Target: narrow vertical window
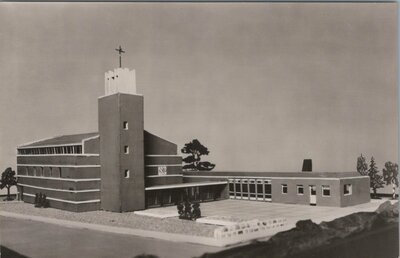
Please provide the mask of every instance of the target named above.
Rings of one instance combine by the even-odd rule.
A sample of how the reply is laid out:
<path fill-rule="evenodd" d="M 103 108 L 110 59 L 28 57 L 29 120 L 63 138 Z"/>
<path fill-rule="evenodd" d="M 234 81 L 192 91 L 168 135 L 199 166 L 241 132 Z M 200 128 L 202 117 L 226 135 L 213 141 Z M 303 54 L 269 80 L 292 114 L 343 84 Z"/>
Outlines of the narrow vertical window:
<path fill-rule="evenodd" d="M 124 146 L 124 152 L 125 154 L 129 154 L 129 146 Z"/>
<path fill-rule="evenodd" d="M 123 123 L 123 128 L 124 130 L 128 130 L 128 123 L 129 122 L 125 121 Z"/>
<path fill-rule="evenodd" d="M 287 194 L 288 192 L 287 184 L 283 184 L 281 185 L 282 189 L 282 194 Z"/>
<path fill-rule="evenodd" d="M 129 170 L 125 170 L 124 172 L 124 176 L 125 178 L 129 178 L 130 176 L 130 171 Z"/>

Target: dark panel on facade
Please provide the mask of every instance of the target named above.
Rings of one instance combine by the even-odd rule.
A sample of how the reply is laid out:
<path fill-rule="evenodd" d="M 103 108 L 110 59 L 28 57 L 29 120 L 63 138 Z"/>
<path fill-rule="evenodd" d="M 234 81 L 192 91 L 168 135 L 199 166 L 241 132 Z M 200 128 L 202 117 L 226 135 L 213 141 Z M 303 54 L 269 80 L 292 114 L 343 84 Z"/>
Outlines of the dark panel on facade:
<path fill-rule="evenodd" d="M 182 176 L 168 176 L 166 177 L 147 177 L 146 180 L 146 187 L 154 186 L 159 185 L 165 185 L 174 184 L 178 184 L 183 182 Z"/>
<path fill-rule="evenodd" d="M 31 155 L 33 156 L 18 156 L 17 159 L 17 163 L 18 165 L 23 164 L 36 164 L 41 165 L 39 164 L 48 165 L 98 165 L 100 164 L 100 160 L 99 156 L 72 155 L 55 155 L 41 156 L 37 156 Z"/>
<path fill-rule="evenodd" d="M 177 164 L 182 165 L 182 157 L 180 156 L 146 156 L 145 159 L 145 165 L 162 165 Z"/>
<path fill-rule="evenodd" d="M 18 183 L 20 184 L 24 184 L 41 187 L 48 188 L 60 189 L 65 190 L 81 190 L 96 189 L 100 189 L 100 180 L 94 181 L 77 181 L 79 182 L 61 180 L 47 179 L 43 177 L 32 178 L 22 177 L 18 177 Z"/>
<path fill-rule="evenodd" d="M 145 198 L 144 165 L 144 101 L 143 96 L 124 94 L 120 94 L 120 122 L 121 136 L 120 149 L 122 153 L 120 157 L 121 169 L 121 211 L 131 211 L 140 210 L 145 208 Z M 123 122 L 125 121 L 129 122 L 129 130 L 123 130 Z M 128 179 L 123 176 L 125 170 L 131 171 Z M 129 154 L 124 154 L 124 146 L 129 146 Z"/>
<path fill-rule="evenodd" d="M 100 141 L 101 185 L 101 208 L 105 210 L 121 212 L 120 187 L 121 180 L 119 159 L 120 151 L 120 125 L 119 97 L 118 93 L 113 95 L 99 98 L 98 107 L 98 111 L 99 119 L 98 117 Z"/>
<path fill-rule="evenodd" d="M 60 209 L 75 212 L 82 212 L 99 210 L 100 208 L 100 202 L 88 203 L 75 204 L 58 201 L 53 200 L 49 200 L 49 206 L 52 208 Z M 24 195 L 23 200 L 25 202 L 32 203 L 33 205 L 35 197 L 28 196 Z"/>
<path fill-rule="evenodd" d="M 173 143 L 159 137 L 146 131 L 144 131 L 144 147 L 145 155 L 176 155 L 177 153 L 177 145 Z"/>
<path fill-rule="evenodd" d="M 17 169 L 18 175 L 39 176 L 48 177 L 76 179 L 100 178 L 100 167 L 56 167 L 28 166 L 18 165 Z"/>
<path fill-rule="evenodd" d="M 99 137 L 97 137 L 92 139 L 86 140 L 84 141 L 83 148 L 85 154 L 99 154 L 100 152 L 100 141 Z"/>
<path fill-rule="evenodd" d="M 93 192 L 71 192 L 59 191 L 44 189 L 39 189 L 27 186 L 22 186 L 20 185 L 18 186 L 23 188 L 22 193 L 35 195 L 36 193 L 40 193 L 44 194 L 48 197 L 64 200 L 73 201 L 86 201 L 91 200 L 100 199 L 100 193 L 99 191 Z"/>

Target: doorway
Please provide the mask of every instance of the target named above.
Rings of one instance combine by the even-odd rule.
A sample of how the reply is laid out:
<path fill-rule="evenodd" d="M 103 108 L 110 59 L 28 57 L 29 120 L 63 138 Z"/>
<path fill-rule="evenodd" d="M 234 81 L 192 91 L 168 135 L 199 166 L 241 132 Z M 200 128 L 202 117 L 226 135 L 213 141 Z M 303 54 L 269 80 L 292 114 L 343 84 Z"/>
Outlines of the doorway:
<path fill-rule="evenodd" d="M 311 185 L 309 186 L 310 200 L 310 205 L 312 206 L 316 206 L 316 187 L 315 185 Z"/>

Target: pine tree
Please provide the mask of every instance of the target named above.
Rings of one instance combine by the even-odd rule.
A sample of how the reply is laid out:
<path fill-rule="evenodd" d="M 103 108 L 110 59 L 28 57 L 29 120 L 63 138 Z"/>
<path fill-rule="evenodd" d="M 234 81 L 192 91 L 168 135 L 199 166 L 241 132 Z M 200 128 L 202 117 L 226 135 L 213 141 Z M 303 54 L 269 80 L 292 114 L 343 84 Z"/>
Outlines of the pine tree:
<path fill-rule="evenodd" d="M 370 186 L 373 191 L 373 196 L 376 197 L 378 188 L 382 188 L 384 185 L 383 176 L 382 176 L 378 174 L 379 172 L 374 159 L 375 158 L 371 157 L 370 165 L 368 171 L 368 175 L 370 178 Z"/>
<path fill-rule="evenodd" d="M 364 158 L 362 154 L 361 153 L 360 157 L 357 158 L 357 170 L 360 174 L 365 176 L 368 175 L 368 167 L 365 157 Z"/>
<path fill-rule="evenodd" d="M 398 164 L 397 164 L 389 161 L 385 163 L 385 168 L 383 168 L 383 178 L 386 184 L 387 185 L 391 184 L 392 186 L 392 198 L 395 199 L 396 199 L 396 187 L 400 186 L 399 185 L 398 174 Z"/>
<path fill-rule="evenodd" d="M 186 156 L 182 161 L 187 164 L 185 164 L 182 168 L 187 171 L 200 171 L 198 170 L 204 171 L 204 170 L 208 171 L 212 170 L 215 166 L 216 165 L 206 161 L 201 161 L 201 156 L 210 154 L 208 148 L 203 145 L 196 139 L 195 139 L 190 142 L 185 144 L 181 151 L 183 154 L 187 154 L 190 156 Z"/>

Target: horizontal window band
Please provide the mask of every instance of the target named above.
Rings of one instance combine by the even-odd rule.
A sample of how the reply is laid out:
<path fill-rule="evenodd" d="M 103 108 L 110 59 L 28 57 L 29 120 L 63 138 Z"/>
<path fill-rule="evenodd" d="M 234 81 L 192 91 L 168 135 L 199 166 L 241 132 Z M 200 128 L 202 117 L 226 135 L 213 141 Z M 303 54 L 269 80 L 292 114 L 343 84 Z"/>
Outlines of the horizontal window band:
<path fill-rule="evenodd" d="M 42 148 L 59 147 L 63 147 L 78 146 L 82 146 L 82 142 L 78 142 L 78 143 L 59 144 L 48 145 L 44 145 L 40 146 L 41 145 L 35 146 L 25 146 L 17 147 L 17 149 L 37 149 Z"/>
<path fill-rule="evenodd" d="M 168 174 L 164 175 L 151 175 L 145 176 L 148 178 L 164 177 L 182 177 L 182 175 L 180 174 Z"/>
<path fill-rule="evenodd" d="M 157 155 L 153 154 L 155 155 L 145 155 L 145 157 L 183 157 L 180 155 Z"/>
<path fill-rule="evenodd" d="M 182 164 L 159 164 L 157 165 L 147 165 L 144 167 L 163 167 L 163 166 L 167 167 L 171 167 L 182 166 Z"/>
<path fill-rule="evenodd" d="M 96 189 L 82 190 L 68 190 L 62 189 L 48 188 L 36 186 L 31 185 L 23 184 L 18 183 L 17 185 L 19 186 L 23 186 L 32 188 L 45 190 L 54 191 L 62 192 L 77 193 L 94 192 L 100 192 L 100 189 Z"/>
<path fill-rule="evenodd" d="M 50 200 L 62 202 L 74 204 L 78 204 L 93 203 L 99 203 L 100 201 L 100 199 L 89 200 L 83 201 L 74 201 L 59 199 L 57 198 L 47 197 L 45 198 Z M 24 193 L 22 194 L 28 196 L 32 197 L 35 197 L 35 195 L 26 193 Z"/>
<path fill-rule="evenodd" d="M 17 154 L 17 157 L 35 157 L 52 156 L 64 157 L 66 156 L 83 157 L 89 157 L 93 156 L 97 157 L 101 155 L 97 154 L 83 153 L 85 154 Z"/>
<path fill-rule="evenodd" d="M 290 180 L 294 179 L 299 180 L 311 180 L 309 179 L 316 180 L 338 180 L 355 179 L 368 178 L 368 176 L 350 177 L 331 178 L 317 177 L 266 177 L 248 176 L 250 177 L 242 176 L 216 176 L 212 175 L 208 176 L 190 175 L 183 175 L 183 177 L 187 177 L 208 178 L 214 178 L 233 179 L 241 179 L 250 180 L 254 178 L 255 179 L 263 179 L 268 180 L 277 179 L 281 179 L 286 180 L 286 179 Z"/>
<path fill-rule="evenodd" d="M 15 176 L 25 178 L 30 178 L 46 180 L 50 180 L 65 181 L 79 182 L 94 181 L 101 181 L 101 178 L 87 178 L 77 179 L 65 178 L 53 177 L 35 176 L 17 175 Z"/>
<path fill-rule="evenodd" d="M 17 164 L 18 167 L 24 167 L 22 166 L 33 167 L 71 167 L 75 168 L 96 167 L 102 167 L 99 165 L 65 165 L 53 164 L 55 165 L 49 164 L 51 165 L 45 164 Z"/>

